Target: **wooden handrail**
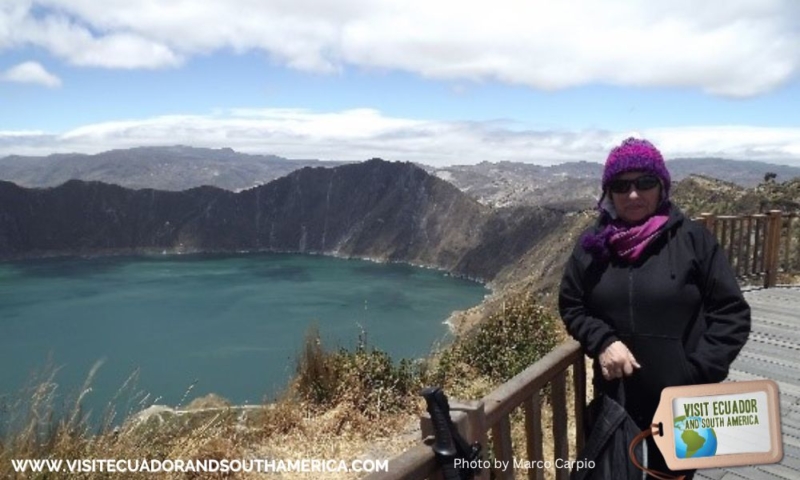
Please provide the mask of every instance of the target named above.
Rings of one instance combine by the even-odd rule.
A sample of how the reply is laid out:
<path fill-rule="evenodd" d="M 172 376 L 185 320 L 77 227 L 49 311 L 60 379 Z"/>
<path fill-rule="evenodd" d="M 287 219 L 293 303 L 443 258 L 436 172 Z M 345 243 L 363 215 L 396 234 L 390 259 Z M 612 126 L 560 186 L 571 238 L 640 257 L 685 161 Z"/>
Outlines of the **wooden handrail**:
<path fill-rule="evenodd" d="M 509 416 L 512 411 L 522 406 L 526 414 L 527 449 L 530 460 L 540 460 L 542 455 L 542 443 L 540 405 L 539 401 L 543 387 L 552 382 L 551 403 L 556 405 L 554 409 L 554 425 L 556 457 L 567 460 L 569 453 L 566 404 L 566 374 L 569 367 L 573 367 L 575 410 L 581 412 L 576 418 L 576 451 L 583 445 L 582 412 L 585 405 L 585 359 L 579 343 L 573 340 L 568 340 L 558 346 L 538 361 L 478 401 L 480 415 L 475 423 L 480 427 L 462 425 L 470 419 L 462 415 L 458 420 L 459 430 L 471 432 L 473 437 L 481 437 L 485 449 L 487 432 L 492 431 L 495 459 L 511 459 L 511 442 Z M 421 480 L 439 474 L 439 469 L 430 446 L 422 443 L 389 460 L 389 472 L 376 472 L 367 476 L 365 480 Z M 513 478 L 513 469 L 496 473 L 496 478 Z M 533 478 L 542 478 L 543 472 L 539 469 L 531 469 L 528 474 Z M 562 468 L 557 474 L 557 479 L 567 478 L 569 472 Z M 482 478 L 489 478 L 489 472 L 483 471 Z M 428 429 L 423 427 L 426 437 Z M 471 442 L 477 438 L 467 438 Z"/>
<path fill-rule="evenodd" d="M 583 356 L 578 342 L 572 340 L 561 344 L 535 363 L 484 397 L 487 425 L 494 425 L 500 418 L 509 414 L 516 408 L 522 404 L 525 399 L 530 397 L 541 389 L 553 378 Z"/>

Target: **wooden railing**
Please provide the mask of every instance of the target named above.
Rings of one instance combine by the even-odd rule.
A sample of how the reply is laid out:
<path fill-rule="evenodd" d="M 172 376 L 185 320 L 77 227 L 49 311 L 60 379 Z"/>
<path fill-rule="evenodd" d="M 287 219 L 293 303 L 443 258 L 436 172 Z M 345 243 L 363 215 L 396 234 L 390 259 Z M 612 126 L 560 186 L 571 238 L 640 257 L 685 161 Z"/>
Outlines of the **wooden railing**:
<path fill-rule="evenodd" d="M 493 459 L 490 464 L 496 479 L 514 479 L 514 463 L 528 461 L 533 465 L 556 464 L 556 460 L 567 461 L 583 448 L 583 411 L 586 399 L 586 383 L 585 358 L 577 342 L 571 340 L 560 345 L 534 364 L 478 401 L 463 403 L 451 400 L 452 417 L 462 434 L 469 442 L 478 441 L 486 448 L 491 437 Z M 422 416 L 421 421 L 423 442 L 389 461 L 388 472 L 374 473 L 365 478 L 369 480 L 419 480 L 437 477 L 440 473 L 430 445 L 432 431 L 429 418 Z M 525 418 L 525 443 L 527 460 L 514 456 L 511 429 L 511 414 L 521 407 Z M 549 384 L 549 406 L 552 412 L 553 459 L 544 459 L 542 416 L 543 394 Z M 572 370 L 575 428 L 575 439 L 572 443 L 573 456 L 570 457 L 570 445 L 568 427 L 567 372 Z M 544 468 L 526 468 L 529 479 L 544 480 Z M 568 480 L 569 468 L 556 469 L 556 480 Z M 483 469 L 477 479 L 489 479 L 489 470 Z M 500 465 L 509 465 L 507 469 L 495 468 Z"/>
<path fill-rule="evenodd" d="M 719 242 L 738 278 L 745 283 L 761 282 L 766 289 L 777 285 L 779 273 L 791 274 L 800 272 L 800 221 L 797 213 L 784 213 L 779 210 L 773 210 L 768 213 L 738 216 L 715 216 L 711 214 L 703 214 L 697 219 L 716 235 Z"/>

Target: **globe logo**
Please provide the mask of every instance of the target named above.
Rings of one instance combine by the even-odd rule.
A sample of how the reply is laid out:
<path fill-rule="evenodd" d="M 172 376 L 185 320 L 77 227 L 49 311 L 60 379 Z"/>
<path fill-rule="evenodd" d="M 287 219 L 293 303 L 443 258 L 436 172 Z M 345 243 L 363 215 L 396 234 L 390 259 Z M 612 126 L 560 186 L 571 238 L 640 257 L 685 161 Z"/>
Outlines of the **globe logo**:
<path fill-rule="evenodd" d="M 714 429 L 709 427 L 699 428 L 702 423 L 700 417 L 691 417 L 681 416 L 674 419 L 674 431 L 676 454 L 678 458 L 691 458 L 715 456 L 717 448 L 717 437 Z"/>

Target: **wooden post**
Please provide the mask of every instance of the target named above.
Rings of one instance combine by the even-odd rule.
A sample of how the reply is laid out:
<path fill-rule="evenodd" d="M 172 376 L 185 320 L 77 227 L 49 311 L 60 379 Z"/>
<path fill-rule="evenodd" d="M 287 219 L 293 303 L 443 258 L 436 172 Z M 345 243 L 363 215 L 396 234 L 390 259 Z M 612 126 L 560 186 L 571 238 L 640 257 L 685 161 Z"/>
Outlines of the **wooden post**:
<path fill-rule="evenodd" d="M 561 459 L 561 463 L 569 461 L 569 446 L 568 437 L 566 399 L 566 372 L 562 371 L 555 375 L 551 384 L 551 401 L 553 416 L 554 464 L 556 460 Z M 570 473 L 569 468 L 556 468 L 555 476 L 556 480 L 568 480 Z"/>
<path fill-rule="evenodd" d="M 798 215 L 796 212 L 790 214 L 788 219 L 790 228 L 786 235 L 790 238 L 788 243 L 790 252 L 789 257 L 789 270 L 793 273 L 797 273 L 798 261 L 798 251 L 795 239 L 793 235 L 795 232 Z"/>
<path fill-rule="evenodd" d="M 731 260 L 728 250 L 727 236 L 729 220 L 722 218 L 717 218 L 717 224 L 721 224 L 721 231 L 718 236 L 718 241 L 720 245 L 720 249 L 725 255 L 728 260 L 729 264 Z"/>
<path fill-rule="evenodd" d="M 790 271 L 790 255 L 791 241 L 792 221 L 791 217 L 787 216 L 786 218 L 782 218 L 782 225 L 785 219 L 786 227 L 785 240 L 782 265 L 784 272 Z"/>
<path fill-rule="evenodd" d="M 767 264 L 765 265 L 766 271 L 764 287 L 767 288 L 774 287 L 777 283 L 777 275 L 778 271 L 780 238 L 782 212 L 779 210 L 771 210 L 768 217 L 767 236 L 765 243 L 766 251 L 765 257 Z"/>
<path fill-rule="evenodd" d="M 706 228 L 713 233 L 715 232 L 715 217 L 713 213 L 701 213 L 702 221 Z"/>
<path fill-rule="evenodd" d="M 746 218 L 746 222 L 747 224 L 744 245 L 743 259 L 744 263 L 744 274 L 749 275 L 753 274 L 753 268 L 750 263 L 750 256 L 751 242 L 754 242 L 755 240 L 752 235 L 752 217 L 748 215 Z"/>
<path fill-rule="evenodd" d="M 481 400 L 458 403 L 451 405 L 451 410 L 465 412 L 467 416 L 467 433 L 464 438 L 471 444 L 478 441 L 482 448 L 482 460 L 487 458 L 486 451 L 488 444 L 485 410 L 485 403 Z M 475 476 L 475 480 L 490 480 L 490 469 L 481 469 L 479 473 Z"/>
<path fill-rule="evenodd" d="M 510 416 L 506 415 L 501 418 L 499 422 L 492 427 L 492 431 L 493 447 L 496 460 L 501 462 L 505 465 L 510 465 L 505 469 L 494 468 L 495 478 L 502 480 L 514 480 L 513 451 L 511 435 Z"/>
<path fill-rule="evenodd" d="M 543 437 L 541 421 L 541 393 L 537 391 L 534 395 L 523 403 L 523 407 L 525 414 L 526 444 L 528 459 L 531 462 L 540 462 L 536 465 L 541 465 L 544 459 L 543 448 Z M 544 480 L 544 469 L 540 468 L 529 468 L 528 475 L 529 480 Z"/>
<path fill-rule="evenodd" d="M 584 442 L 584 421 L 583 417 L 586 404 L 586 359 L 582 354 L 573 366 L 573 381 L 575 408 L 576 440 L 576 456 L 583 452 Z"/>
<path fill-rule="evenodd" d="M 745 217 L 737 217 L 738 227 L 736 230 L 738 235 L 736 242 L 735 258 L 736 256 L 735 268 L 736 276 L 741 277 L 746 271 L 743 264 L 746 257 L 744 253 L 744 241 L 745 221 Z"/>
<path fill-rule="evenodd" d="M 753 273 L 759 275 L 764 272 L 764 262 L 766 234 L 762 235 L 762 225 L 764 217 L 760 214 L 753 217 L 755 221 L 755 232 L 753 250 Z"/>
<path fill-rule="evenodd" d="M 729 219 L 730 225 L 728 235 L 729 233 L 727 255 L 729 263 L 732 267 L 735 265 L 736 260 L 734 251 L 735 251 L 736 226 L 736 218 Z"/>

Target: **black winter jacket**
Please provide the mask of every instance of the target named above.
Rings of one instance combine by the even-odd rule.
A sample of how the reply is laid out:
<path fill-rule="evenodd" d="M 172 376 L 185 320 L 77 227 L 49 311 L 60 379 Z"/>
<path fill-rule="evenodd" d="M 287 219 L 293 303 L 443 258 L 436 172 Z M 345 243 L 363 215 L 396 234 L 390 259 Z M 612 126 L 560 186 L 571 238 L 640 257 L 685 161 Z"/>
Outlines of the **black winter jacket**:
<path fill-rule="evenodd" d="M 750 311 L 728 262 L 715 237 L 703 226 L 686 218 L 676 206 L 672 206 L 667 223 L 657 238 L 650 243 L 638 260 L 631 264 L 614 257 L 605 262 L 596 260 L 578 243 L 565 267 L 559 295 L 559 309 L 568 331 L 578 341 L 589 356 L 596 359 L 605 346 L 620 339 L 631 351 L 641 366 L 626 382 L 626 405 L 634 420 L 644 428 L 651 421 L 664 387 L 719 382 L 726 378 L 729 367 L 747 340 L 750 329 Z M 596 393 L 608 392 L 609 384 L 602 378 L 597 359 L 594 366 Z M 601 226 L 597 225 L 588 231 L 597 232 Z"/>

